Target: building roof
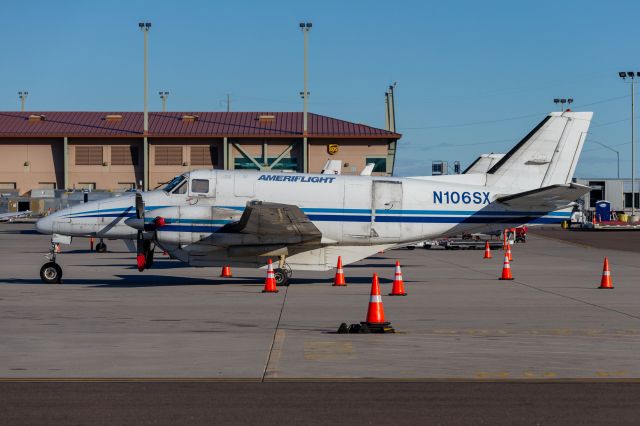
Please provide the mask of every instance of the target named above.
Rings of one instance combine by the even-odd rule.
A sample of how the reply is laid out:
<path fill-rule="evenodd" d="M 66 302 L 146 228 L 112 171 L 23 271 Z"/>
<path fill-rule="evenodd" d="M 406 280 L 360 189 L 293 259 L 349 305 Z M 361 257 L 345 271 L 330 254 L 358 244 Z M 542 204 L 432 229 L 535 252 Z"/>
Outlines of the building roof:
<path fill-rule="evenodd" d="M 149 112 L 149 137 L 303 137 L 303 112 Z M 72 112 L 50 111 L 30 111 L 28 112 L 0 112 L 0 137 L 143 137 L 143 112 Z M 307 137 L 322 138 L 369 138 L 398 139 L 402 135 L 373 127 L 316 114 L 309 113 Z"/>

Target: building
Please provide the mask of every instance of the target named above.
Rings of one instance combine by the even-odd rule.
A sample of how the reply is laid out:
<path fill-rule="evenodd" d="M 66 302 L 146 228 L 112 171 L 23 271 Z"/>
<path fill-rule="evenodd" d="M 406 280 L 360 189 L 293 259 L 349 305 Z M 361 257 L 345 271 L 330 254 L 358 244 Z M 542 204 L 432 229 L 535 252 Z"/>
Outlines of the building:
<path fill-rule="evenodd" d="M 582 197 L 585 209 L 594 211 L 597 201 L 605 200 L 611 202 L 611 211 L 623 211 L 629 213 L 632 207 L 631 200 L 632 200 L 631 179 L 597 178 L 577 178 L 573 180 L 579 184 L 589 186 L 593 189 Z M 635 184 L 635 205 L 636 211 L 640 211 L 640 179 L 636 179 Z"/>
<path fill-rule="evenodd" d="M 358 174 L 369 161 L 375 163 L 374 175 L 391 175 L 394 168 L 396 145 L 401 136 L 395 132 L 315 114 L 308 114 L 308 133 L 303 135 L 303 112 L 149 112 L 149 132 L 143 133 L 143 113 L 139 112 L 0 112 L 0 190 L 14 190 L 23 195 L 36 188 L 57 189 L 124 190 L 139 187 L 153 189 L 178 174 L 197 168 L 284 170 L 315 173 L 320 172 L 327 159 L 342 159 L 344 174 Z"/>

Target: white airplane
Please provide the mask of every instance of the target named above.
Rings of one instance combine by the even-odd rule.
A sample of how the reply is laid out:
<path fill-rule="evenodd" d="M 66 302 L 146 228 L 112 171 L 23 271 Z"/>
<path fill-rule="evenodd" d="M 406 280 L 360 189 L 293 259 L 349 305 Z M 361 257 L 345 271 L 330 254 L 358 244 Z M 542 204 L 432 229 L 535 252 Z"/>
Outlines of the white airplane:
<path fill-rule="evenodd" d="M 48 283 L 61 282 L 62 270 L 55 260 L 55 241 L 70 242 L 70 237 L 92 237 L 137 241 L 137 267 L 141 271 L 152 266 L 154 246 L 158 246 L 175 258 L 197 267 L 230 265 L 244 267 L 263 267 L 269 257 L 280 261 L 275 275 L 278 284 L 287 284 L 292 270 L 328 270 L 335 267 L 339 255 L 345 264 L 349 264 L 394 246 L 456 233 L 488 232 L 529 223 L 556 223 L 569 218 L 574 200 L 589 191 L 589 187 L 570 183 L 593 116 L 591 112 L 555 112 L 550 114 L 513 148 L 483 173 L 404 178 L 286 173 L 254 171 L 197 170 L 177 176 L 162 189 L 76 205 L 40 219 L 35 226 L 39 232 L 53 235 L 49 261 L 41 269 L 41 279 Z"/>
<path fill-rule="evenodd" d="M 30 215 L 32 212 L 29 210 L 25 211 L 15 212 L 1 213 L 0 216 L 0 222 L 10 222 L 17 218 L 25 217 Z"/>

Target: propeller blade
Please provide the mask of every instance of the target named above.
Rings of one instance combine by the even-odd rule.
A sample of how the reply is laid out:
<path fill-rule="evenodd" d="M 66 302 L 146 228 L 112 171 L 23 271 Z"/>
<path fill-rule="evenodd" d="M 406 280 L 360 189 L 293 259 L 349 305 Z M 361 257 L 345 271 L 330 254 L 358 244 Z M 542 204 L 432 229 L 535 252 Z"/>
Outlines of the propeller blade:
<path fill-rule="evenodd" d="M 142 193 L 137 192 L 136 195 L 136 205 L 135 203 L 136 209 L 136 217 L 139 219 L 144 219 L 145 206 L 143 198 L 141 194 Z"/>

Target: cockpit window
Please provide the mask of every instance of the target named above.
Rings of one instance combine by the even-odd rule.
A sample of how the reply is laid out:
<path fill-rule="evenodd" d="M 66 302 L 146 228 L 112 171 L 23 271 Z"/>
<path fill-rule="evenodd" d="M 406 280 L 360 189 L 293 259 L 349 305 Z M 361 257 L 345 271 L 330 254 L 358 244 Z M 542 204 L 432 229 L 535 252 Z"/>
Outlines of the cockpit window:
<path fill-rule="evenodd" d="M 184 179 L 172 193 L 175 194 L 186 194 L 187 190 L 187 181 L 185 180 Z"/>
<path fill-rule="evenodd" d="M 171 192 L 182 183 L 186 180 L 185 176 L 184 175 L 180 175 L 175 177 L 162 189 L 166 192 L 169 193 Z M 187 192 L 186 191 L 186 186 L 185 188 L 185 192 L 181 192 L 183 193 Z"/>
<path fill-rule="evenodd" d="M 205 194 L 209 192 L 209 180 L 205 179 L 193 179 L 191 183 L 191 191 L 194 193 L 200 193 Z"/>

